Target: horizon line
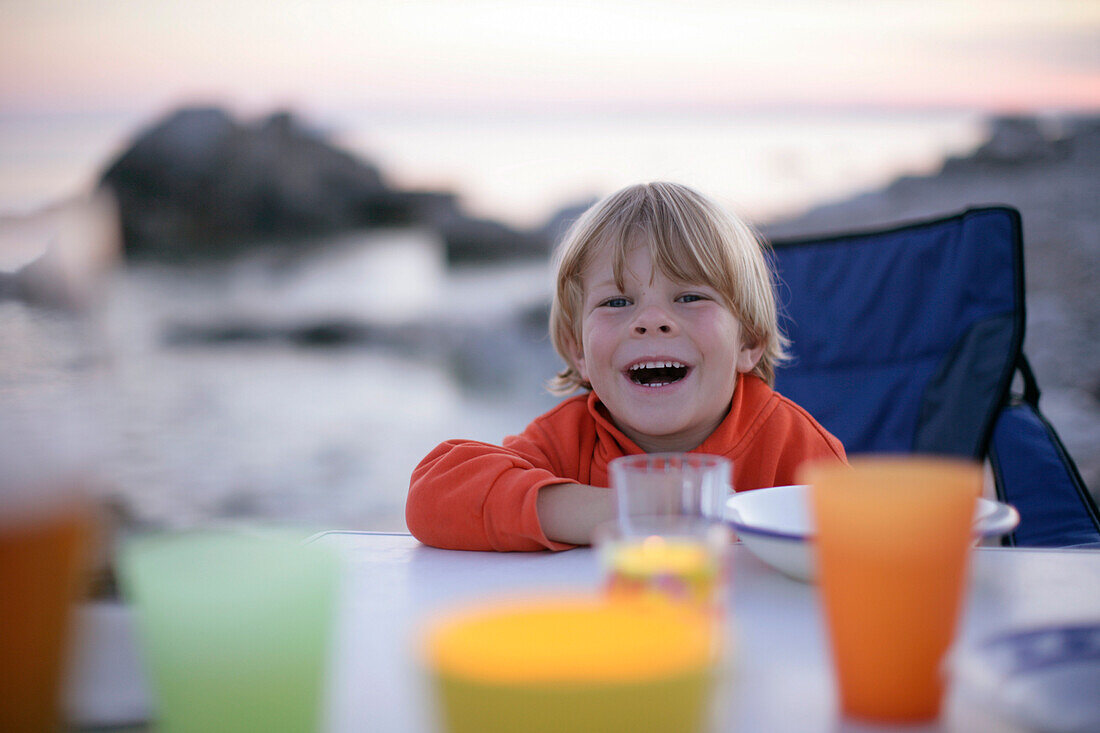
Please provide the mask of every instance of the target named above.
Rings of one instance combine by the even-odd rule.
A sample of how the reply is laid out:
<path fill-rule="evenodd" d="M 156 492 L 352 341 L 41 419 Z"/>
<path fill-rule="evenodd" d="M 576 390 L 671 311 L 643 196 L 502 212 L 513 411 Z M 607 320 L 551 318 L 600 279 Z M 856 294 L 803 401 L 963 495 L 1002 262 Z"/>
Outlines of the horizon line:
<path fill-rule="evenodd" d="M 770 101 L 746 102 L 618 100 L 608 101 L 513 100 L 501 101 L 429 100 L 377 101 L 329 103 L 290 99 L 274 99 L 259 103 L 215 94 L 184 94 L 168 100 L 91 105 L 84 103 L 6 103 L 0 106 L 0 119 L 49 116 L 157 116 L 188 108 L 221 108 L 234 117 L 264 117 L 285 112 L 304 119 L 334 115 L 421 116 L 431 114 L 459 115 L 464 117 L 494 114 L 521 117 L 539 115 L 551 118 L 576 115 L 590 117 L 646 114 L 651 117 L 811 114 L 887 115 L 892 114 L 968 114 L 989 119 L 1007 117 L 1085 117 L 1100 115 L 1100 102 L 1093 105 L 1036 105 L 1027 107 L 953 103 L 845 101 Z"/>

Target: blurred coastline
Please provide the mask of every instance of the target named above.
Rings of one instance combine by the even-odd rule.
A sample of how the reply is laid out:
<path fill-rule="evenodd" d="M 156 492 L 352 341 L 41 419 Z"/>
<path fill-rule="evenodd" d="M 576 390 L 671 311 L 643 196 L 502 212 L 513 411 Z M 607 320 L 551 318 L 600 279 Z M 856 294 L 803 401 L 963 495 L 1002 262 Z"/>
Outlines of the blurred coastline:
<path fill-rule="evenodd" d="M 573 108 L 486 112 L 376 108 L 295 112 L 296 119 L 356 158 L 375 164 L 390 182 L 402 188 L 457 191 L 471 213 L 520 227 L 538 227 L 562 207 L 644 179 L 688 180 L 758 222 L 794 215 L 817 204 L 887 184 L 897 176 L 933 173 L 945 157 L 970 153 L 988 136 L 989 119 L 979 113 L 953 110 L 896 110 L 812 108 L 787 110 L 678 110 L 641 108 L 582 111 Z M 129 147 L 137 135 L 172 110 L 123 109 L 96 113 L 0 111 L 0 215 L 31 212 L 93 185 L 112 160 Z M 238 122 L 248 124 L 279 113 L 277 109 L 247 115 L 225 106 Z"/>
<path fill-rule="evenodd" d="M 105 275 L 102 301 L 84 316 L 17 298 L 0 299 L 0 402 L 7 413 L 44 426 L 78 403 L 86 432 L 96 434 L 95 481 L 132 526 L 186 526 L 213 521 L 255 520 L 314 527 L 401 530 L 408 476 L 420 458 L 444 438 L 461 437 L 497 442 L 558 401 L 542 387 L 560 365 L 544 331 L 551 276 L 546 257 L 502 258 L 458 266 L 449 261 L 446 233 L 421 221 L 308 235 L 308 248 L 254 248 L 221 260 L 171 264 L 147 258 Z M 1095 495 L 1100 487 L 1100 308 L 1093 286 L 1100 261 L 1100 123 L 1091 118 L 981 120 L 969 115 L 850 115 L 829 119 L 647 120 L 633 126 L 605 119 L 561 127 L 555 139 L 547 122 L 509 127 L 456 120 L 446 136 L 438 123 L 377 119 L 360 127 L 346 124 L 324 136 L 371 164 L 396 187 L 450 192 L 471 216 L 501 221 L 516 230 L 547 230 L 556 211 L 639 179 L 672 178 L 697 186 L 753 218 L 770 237 L 825 233 L 956 212 L 972 204 L 1009 203 L 1023 212 L 1029 296 L 1028 352 L 1044 391 L 1043 404 Z M 81 191 L 121 152 L 127 140 L 104 119 L 92 120 L 82 134 L 71 120 L 46 127 L 0 118 L 0 160 L 17 163 L 0 182 L 0 275 L 9 278 L 38 254 L 26 236 L 42 205 Z M 53 134 L 74 152 L 67 161 L 49 141 Z"/>

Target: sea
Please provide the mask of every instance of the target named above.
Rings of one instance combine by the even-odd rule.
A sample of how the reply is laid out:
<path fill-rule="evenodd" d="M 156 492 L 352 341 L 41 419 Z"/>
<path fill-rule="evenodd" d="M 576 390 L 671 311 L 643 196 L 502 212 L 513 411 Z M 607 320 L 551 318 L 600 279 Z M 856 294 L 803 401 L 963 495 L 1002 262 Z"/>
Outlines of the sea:
<path fill-rule="evenodd" d="M 242 522 L 324 529 L 404 530 L 403 508 L 410 474 L 420 459 L 442 440 L 461 437 L 497 443 L 560 400 L 543 387 L 562 365 L 545 335 L 545 317 L 552 279 L 547 261 L 449 267 L 435 232 L 411 228 L 342 233 L 295 254 L 262 251 L 228 263 L 178 268 L 146 264 L 91 273 L 81 281 L 91 294 L 74 310 L 14 299 L 0 300 L 0 455 L 7 477 L 0 485 L 45 484 L 44 476 L 76 476 L 128 527 L 180 527 Z M 899 176 L 932 173 L 947 156 L 968 154 L 986 138 L 985 120 L 973 113 L 936 111 L 654 112 L 455 114 L 338 110 L 303 114 L 300 119 L 342 147 L 377 166 L 392 187 L 453 191 L 466 212 L 522 228 L 542 226 L 556 211 L 641 180 L 677 180 L 704 191 L 758 224 L 887 184 Z M 51 217 L 49 209 L 88 192 L 107 163 L 162 112 L 0 114 L 0 273 L 18 270 L 36 250 L 28 221 Z"/>

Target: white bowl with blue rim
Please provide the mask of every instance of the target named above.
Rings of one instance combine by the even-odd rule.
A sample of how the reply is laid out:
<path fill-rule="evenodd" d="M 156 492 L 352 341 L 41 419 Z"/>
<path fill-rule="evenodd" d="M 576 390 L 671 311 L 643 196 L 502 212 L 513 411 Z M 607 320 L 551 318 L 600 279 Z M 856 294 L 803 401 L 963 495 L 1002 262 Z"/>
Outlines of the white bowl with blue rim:
<path fill-rule="evenodd" d="M 793 485 L 758 489 L 737 493 L 727 499 L 724 518 L 749 550 L 760 559 L 788 576 L 801 581 L 812 581 L 815 576 L 814 559 L 812 549 L 814 531 L 809 504 L 809 487 L 805 485 Z M 976 541 L 999 537 L 1012 531 L 1019 524 L 1019 514 L 1013 506 L 979 497 L 977 502 L 973 528 Z"/>

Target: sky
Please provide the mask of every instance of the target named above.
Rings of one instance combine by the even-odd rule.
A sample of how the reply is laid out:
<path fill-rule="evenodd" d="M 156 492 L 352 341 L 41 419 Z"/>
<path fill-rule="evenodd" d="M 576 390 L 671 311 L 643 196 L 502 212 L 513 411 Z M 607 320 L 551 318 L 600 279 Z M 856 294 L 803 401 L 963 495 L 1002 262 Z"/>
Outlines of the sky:
<path fill-rule="evenodd" d="M 1096 0 L 801 0 L 750 2 L 687 0 L 556 0 L 549 2 L 466 0 L 315 0 L 0 0 L 0 111 L 86 111 L 151 108 L 191 99 L 230 101 L 239 106 L 319 108 L 437 107 L 441 109 L 627 107 L 819 107 L 928 108 L 1007 112 L 1100 109 L 1100 3 Z"/>

